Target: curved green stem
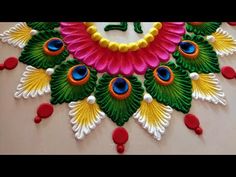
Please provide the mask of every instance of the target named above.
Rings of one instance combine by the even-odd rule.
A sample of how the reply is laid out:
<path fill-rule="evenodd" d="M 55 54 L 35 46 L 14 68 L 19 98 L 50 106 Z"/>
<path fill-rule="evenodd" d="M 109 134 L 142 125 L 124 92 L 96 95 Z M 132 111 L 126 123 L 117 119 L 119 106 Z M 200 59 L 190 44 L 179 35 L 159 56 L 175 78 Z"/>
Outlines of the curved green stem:
<path fill-rule="evenodd" d="M 140 22 L 134 22 L 134 31 L 138 33 L 143 33 L 142 29 L 141 24 Z"/>
<path fill-rule="evenodd" d="M 104 29 L 105 31 L 116 30 L 126 31 L 128 27 L 128 23 L 126 22 L 120 22 L 120 24 L 118 25 L 107 25 Z"/>

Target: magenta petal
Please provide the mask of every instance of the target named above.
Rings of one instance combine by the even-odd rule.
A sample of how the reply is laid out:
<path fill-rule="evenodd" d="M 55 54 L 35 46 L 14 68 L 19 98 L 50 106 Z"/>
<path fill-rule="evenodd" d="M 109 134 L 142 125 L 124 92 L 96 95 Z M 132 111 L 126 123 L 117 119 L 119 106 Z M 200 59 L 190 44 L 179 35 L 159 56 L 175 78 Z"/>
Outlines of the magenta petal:
<path fill-rule="evenodd" d="M 77 35 L 68 35 L 63 38 L 63 39 L 66 44 L 68 44 L 78 42 L 78 43 L 82 41 L 80 40 L 84 41 L 82 40 L 87 40 L 88 41 L 87 37 L 86 39 L 85 36 Z"/>
<path fill-rule="evenodd" d="M 133 64 L 134 69 L 137 74 L 144 74 L 146 72 L 146 68 L 147 66 L 144 61 L 143 61 L 141 57 L 138 56 L 137 52 L 132 52 L 134 53 L 129 54 L 129 57 Z"/>
<path fill-rule="evenodd" d="M 78 51 L 91 46 L 94 44 L 89 40 L 85 39 L 83 40 L 77 41 L 73 43 L 68 44 L 67 49 L 72 53 L 76 52 L 78 49 Z"/>
<path fill-rule="evenodd" d="M 119 70 L 121 66 L 121 59 L 119 57 L 121 56 L 117 55 L 113 55 L 112 58 L 109 59 L 110 61 L 108 65 L 108 69 L 107 67 L 109 74 L 113 75 L 117 75 L 119 72 Z"/>
<path fill-rule="evenodd" d="M 89 48 L 85 48 L 79 51 L 77 50 L 74 55 L 75 57 L 80 59 L 83 60 L 86 58 L 90 57 L 95 54 L 95 56 L 98 51 L 98 48 L 96 47 L 87 47 Z"/>
<path fill-rule="evenodd" d="M 177 26 L 184 26 L 185 22 L 165 22 L 165 24 L 169 24 Z"/>
<path fill-rule="evenodd" d="M 96 62 L 94 65 L 94 66 L 97 70 L 99 72 L 104 72 L 105 71 L 108 64 L 109 60 L 112 56 L 108 54 L 107 54 L 103 56 L 98 60 Z"/>
<path fill-rule="evenodd" d="M 176 44 L 174 44 L 174 43 L 163 38 L 160 38 L 159 41 L 158 40 L 160 46 L 166 50 L 171 53 L 175 51 L 176 49 Z"/>
<path fill-rule="evenodd" d="M 160 61 L 157 56 L 156 56 L 152 53 L 148 51 L 143 50 L 139 50 L 138 53 L 138 54 L 142 59 L 142 60 L 146 62 L 146 63 L 149 67 L 154 68 L 158 66 L 160 62 Z"/>
<path fill-rule="evenodd" d="M 166 39 L 167 40 L 171 41 L 177 44 L 178 43 L 180 42 L 181 38 L 181 36 L 173 33 L 169 33 L 168 31 L 164 31 L 163 29 L 162 33 L 162 37 Z"/>
<path fill-rule="evenodd" d="M 181 27 L 177 27 L 173 25 L 168 25 L 170 26 L 166 25 L 165 26 L 165 30 L 171 33 L 178 34 L 179 35 L 183 35 L 185 33 L 185 29 Z"/>
<path fill-rule="evenodd" d="M 168 61 L 170 57 L 170 53 L 168 52 L 159 45 L 155 45 L 156 50 L 155 51 L 155 52 L 158 56 L 160 60 L 160 61 L 165 62 L 167 62 Z"/>
<path fill-rule="evenodd" d="M 120 57 L 122 62 L 121 65 L 121 69 L 120 67 L 121 74 L 125 75 L 128 76 L 126 75 L 131 75 L 133 71 L 133 68 L 132 63 L 127 54 L 127 53 L 125 54 L 119 54 L 121 55 Z"/>

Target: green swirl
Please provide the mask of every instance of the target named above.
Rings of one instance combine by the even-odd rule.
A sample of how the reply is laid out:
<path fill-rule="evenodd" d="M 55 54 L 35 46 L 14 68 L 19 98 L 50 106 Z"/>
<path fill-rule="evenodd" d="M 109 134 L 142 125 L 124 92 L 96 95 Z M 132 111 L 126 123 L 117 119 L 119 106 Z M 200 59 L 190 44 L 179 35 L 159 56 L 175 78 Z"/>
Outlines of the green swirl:
<path fill-rule="evenodd" d="M 205 22 L 205 23 L 198 25 L 191 25 L 190 23 L 186 23 L 186 29 L 188 32 L 192 32 L 198 35 L 204 35 L 202 36 L 210 35 L 216 31 L 218 27 L 219 28 L 221 24 L 221 22 Z"/>
<path fill-rule="evenodd" d="M 60 38 L 61 38 L 59 31 L 53 30 L 51 30 L 47 31 L 42 31 L 32 37 L 24 48 L 22 52 L 21 51 L 21 55 L 18 60 L 28 65 L 35 66 L 33 67 L 45 69 L 55 67 L 53 66 L 58 65 L 63 61 L 64 61 L 69 54 L 69 52 L 65 49 L 63 52 L 56 56 L 51 56 L 44 53 L 43 48 L 44 43 L 51 38 L 55 37 Z"/>
<path fill-rule="evenodd" d="M 197 58 L 193 59 L 186 58 L 183 56 L 181 54 L 178 50 L 178 49 L 173 53 L 173 57 L 176 59 L 176 63 L 185 69 L 191 71 L 189 72 L 206 73 L 219 73 L 220 71 L 218 59 L 217 55 L 213 48 L 208 42 L 207 40 L 206 40 L 201 36 L 193 34 L 191 35 L 186 34 L 183 36 L 183 40 L 188 40 L 193 41 L 198 45 L 199 49 L 199 54 Z"/>
<path fill-rule="evenodd" d="M 72 85 L 67 79 L 67 74 L 70 68 L 81 63 L 74 59 L 69 59 L 60 65 L 56 67 L 55 71 L 52 75 L 51 82 L 50 81 L 51 91 L 51 103 L 54 104 L 60 104 L 64 102 L 68 103 L 72 101 L 76 101 L 81 100 L 89 96 L 94 90 L 96 84 L 97 76 L 97 72 L 93 69 L 89 68 L 90 70 L 90 76 L 89 80 L 86 84 L 78 86 Z"/>
<path fill-rule="evenodd" d="M 109 89 L 109 85 L 110 81 L 115 77 L 105 74 L 99 79 L 99 82 L 96 88 L 95 95 L 97 102 L 101 109 L 101 110 L 105 112 L 109 118 L 111 118 L 113 122 L 115 122 L 118 126 L 122 126 L 124 123 L 128 121 L 131 116 L 135 113 L 140 106 L 143 95 L 144 90 L 142 86 L 142 84 L 138 79 L 137 77 L 133 76 L 128 77 L 126 78 L 130 81 L 132 88 L 132 90 L 128 98 L 127 98 L 123 100 L 119 100 L 115 98 L 110 94 Z"/>
<path fill-rule="evenodd" d="M 174 79 L 172 83 L 169 85 L 165 86 L 158 83 L 155 79 L 153 74 L 153 70 L 149 69 L 147 71 L 145 75 L 145 79 L 144 84 L 148 93 L 150 93 L 152 97 L 159 101 L 159 102 L 170 106 L 175 109 L 184 113 L 188 113 L 191 107 L 192 95 L 192 85 L 191 80 L 188 73 L 186 71 L 182 70 L 182 68 L 176 65 L 172 62 L 168 62 L 170 63 L 164 64 L 161 65 L 167 66 L 171 69 L 174 75 Z"/>

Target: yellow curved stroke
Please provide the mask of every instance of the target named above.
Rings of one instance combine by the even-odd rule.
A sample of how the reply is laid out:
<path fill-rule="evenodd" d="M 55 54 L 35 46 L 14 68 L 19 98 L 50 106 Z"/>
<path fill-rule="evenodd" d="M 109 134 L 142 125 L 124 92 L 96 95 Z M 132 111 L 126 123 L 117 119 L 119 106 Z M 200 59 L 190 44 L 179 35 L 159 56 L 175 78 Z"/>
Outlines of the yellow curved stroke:
<path fill-rule="evenodd" d="M 218 28 L 216 32 L 211 35 L 216 39 L 211 44 L 215 50 L 218 55 L 222 56 L 232 54 L 236 51 L 236 42 L 231 35 L 230 35 L 225 31 L 221 28 Z"/>
<path fill-rule="evenodd" d="M 4 42 L 6 42 L 10 44 L 11 45 L 17 46 L 21 48 L 23 48 L 31 38 L 32 36 L 32 28 L 31 28 L 24 22 L 20 22 L 22 23 L 18 23 L 13 27 L 6 31 L 2 34 L 0 34 L 0 39 Z"/>
<path fill-rule="evenodd" d="M 215 74 L 211 73 L 209 74 L 199 74 L 199 78 L 196 80 L 192 80 L 192 88 L 193 92 L 192 94 L 193 98 L 198 99 L 205 100 L 216 104 L 220 103 L 224 105 L 226 104 L 224 97 L 225 96 L 219 84 L 219 80 L 216 78 Z"/>
<path fill-rule="evenodd" d="M 29 96 L 34 97 L 38 95 L 42 95 L 45 93 L 51 92 L 50 91 L 50 85 L 49 85 L 51 78 L 46 72 L 46 71 L 42 69 L 38 69 L 31 66 L 27 66 L 26 69 L 27 70 L 23 73 L 23 77 L 21 79 L 21 83 L 17 86 L 17 90 L 15 94 L 16 98 L 17 97 L 23 96 L 24 98 L 28 98 Z"/>
<path fill-rule="evenodd" d="M 137 112 L 134 114 L 134 118 L 138 120 L 138 122 L 142 124 L 143 128 L 148 130 L 147 131 L 151 134 L 153 134 L 155 139 L 160 140 L 161 138 L 161 134 L 163 134 L 164 133 L 166 128 L 169 124 L 169 121 L 171 117 L 170 113 L 172 112 L 172 108 L 168 106 L 162 105 L 164 104 L 159 103 L 154 99 L 149 103 L 144 100 L 141 103 L 141 105 Z"/>
<path fill-rule="evenodd" d="M 89 103 L 86 97 L 84 100 L 70 103 L 69 106 L 71 108 L 71 112 L 70 110 L 69 114 L 72 118 L 71 119 L 71 123 L 74 125 L 72 129 L 75 133 L 76 131 L 75 136 L 79 139 L 85 138 L 84 137 L 84 136 L 90 133 L 92 128 L 93 130 L 96 126 L 97 123 L 98 125 L 101 121 L 101 119 L 105 117 L 105 114 L 101 111 L 99 107 L 95 102 L 93 103 Z"/>

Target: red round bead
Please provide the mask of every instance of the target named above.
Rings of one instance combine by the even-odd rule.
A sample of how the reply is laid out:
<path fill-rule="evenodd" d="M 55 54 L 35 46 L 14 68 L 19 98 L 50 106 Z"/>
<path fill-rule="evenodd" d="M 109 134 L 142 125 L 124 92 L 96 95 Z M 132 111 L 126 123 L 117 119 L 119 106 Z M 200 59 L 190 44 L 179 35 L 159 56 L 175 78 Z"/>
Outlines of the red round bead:
<path fill-rule="evenodd" d="M 203 133 L 203 131 L 201 127 L 199 127 L 195 129 L 195 133 L 199 135 Z"/>
<path fill-rule="evenodd" d="M 126 143 L 128 139 L 128 133 L 125 128 L 121 127 L 116 128 L 113 132 L 113 135 L 112 136 L 113 140 L 116 144 L 121 145 Z"/>
<path fill-rule="evenodd" d="M 7 58 L 4 62 L 4 67 L 9 70 L 10 70 L 14 69 L 17 65 L 18 63 L 18 59 L 15 57 L 11 57 Z"/>
<path fill-rule="evenodd" d="M 52 115 L 53 111 L 53 106 L 51 104 L 47 103 L 44 103 L 40 105 L 37 110 L 37 115 L 42 118 L 47 118 Z"/>
<path fill-rule="evenodd" d="M 117 145 L 117 152 L 119 153 L 123 153 L 125 148 L 124 147 L 123 143 L 122 145 Z"/>
<path fill-rule="evenodd" d="M 5 68 L 4 64 L 0 64 L 0 70 L 3 70 Z"/>
<path fill-rule="evenodd" d="M 34 121 L 37 125 L 38 124 L 40 123 L 42 119 L 38 116 L 37 115 L 34 119 Z"/>
<path fill-rule="evenodd" d="M 221 72 L 224 77 L 228 79 L 232 79 L 235 78 L 236 74 L 236 73 L 232 67 L 228 66 L 224 66 L 223 68 L 222 66 Z"/>
<path fill-rule="evenodd" d="M 236 26 L 236 22 L 227 22 L 228 24 L 232 26 Z"/>
<path fill-rule="evenodd" d="M 184 122 L 185 124 L 189 129 L 193 129 L 194 130 L 199 127 L 200 123 L 198 119 L 195 115 L 191 114 L 187 114 L 184 118 Z"/>

